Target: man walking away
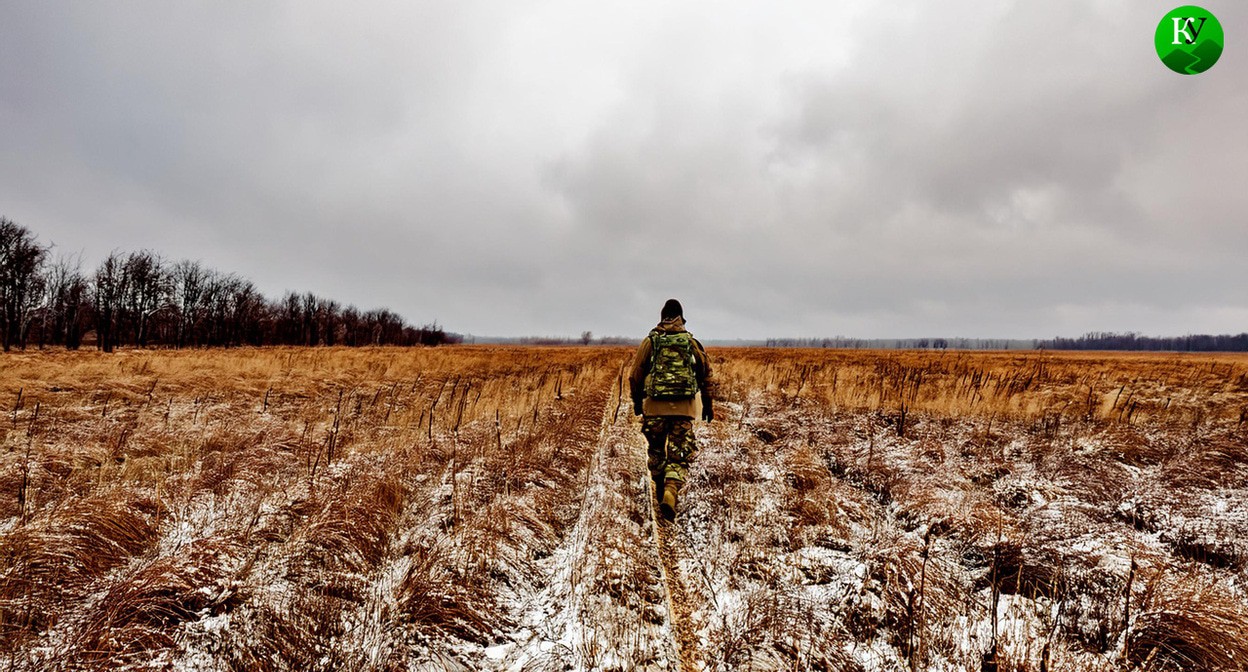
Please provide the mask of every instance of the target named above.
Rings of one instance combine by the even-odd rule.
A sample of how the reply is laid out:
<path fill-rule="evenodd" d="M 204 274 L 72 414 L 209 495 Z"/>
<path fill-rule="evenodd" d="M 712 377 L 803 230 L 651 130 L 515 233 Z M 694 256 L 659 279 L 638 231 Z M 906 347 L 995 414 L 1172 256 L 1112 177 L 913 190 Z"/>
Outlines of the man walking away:
<path fill-rule="evenodd" d="M 662 515 L 669 521 L 674 520 L 679 491 L 687 477 L 689 464 L 697 449 L 693 429 L 693 419 L 713 420 L 711 366 L 703 346 L 685 329 L 682 305 L 675 299 L 669 299 L 662 308 L 660 322 L 641 343 L 634 359 L 629 379 L 635 415 L 642 415 L 642 431 L 648 442 L 648 463 Z"/>

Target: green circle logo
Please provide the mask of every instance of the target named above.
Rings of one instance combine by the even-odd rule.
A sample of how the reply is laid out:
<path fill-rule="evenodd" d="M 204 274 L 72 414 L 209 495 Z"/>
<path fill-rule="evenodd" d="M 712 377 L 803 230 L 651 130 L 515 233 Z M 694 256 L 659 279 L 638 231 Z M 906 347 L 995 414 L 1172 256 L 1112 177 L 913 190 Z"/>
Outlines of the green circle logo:
<path fill-rule="evenodd" d="M 1155 36 L 1156 51 L 1164 64 L 1172 70 L 1181 74 L 1190 75 L 1205 72 L 1216 63 L 1223 51 L 1224 35 L 1221 23 L 1208 11 L 1195 5 L 1185 5 L 1177 8 L 1166 14 L 1158 25 Z"/>

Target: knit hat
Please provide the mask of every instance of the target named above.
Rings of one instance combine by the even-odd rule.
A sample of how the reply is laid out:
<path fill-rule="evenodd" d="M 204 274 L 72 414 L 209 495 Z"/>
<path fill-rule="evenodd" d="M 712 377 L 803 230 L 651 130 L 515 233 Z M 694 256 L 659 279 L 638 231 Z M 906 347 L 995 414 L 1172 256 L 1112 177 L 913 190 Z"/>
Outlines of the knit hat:
<path fill-rule="evenodd" d="M 678 317 L 683 317 L 683 309 L 679 301 L 675 299 L 668 299 L 661 310 L 661 319 L 666 320 Z"/>

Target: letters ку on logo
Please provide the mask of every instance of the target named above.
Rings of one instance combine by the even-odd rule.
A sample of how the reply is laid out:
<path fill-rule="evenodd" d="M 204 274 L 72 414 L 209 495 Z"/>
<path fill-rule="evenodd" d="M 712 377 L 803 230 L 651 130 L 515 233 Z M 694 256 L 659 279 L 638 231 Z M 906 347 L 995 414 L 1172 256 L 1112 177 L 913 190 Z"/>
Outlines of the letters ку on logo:
<path fill-rule="evenodd" d="M 1196 6 L 1181 6 L 1167 13 L 1158 25 L 1155 36 L 1155 45 L 1158 56 L 1167 67 L 1180 74 L 1191 75 L 1202 73 L 1214 65 L 1223 51 L 1224 35 L 1220 21 L 1208 11 Z"/>
<path fill-rule="evenodd" d="M 1194 44 L 1208 17 L 1173 17 L 1174 27 L 1174 36 L 1173 45 L 1185 44 L 1190 45 Z"/>

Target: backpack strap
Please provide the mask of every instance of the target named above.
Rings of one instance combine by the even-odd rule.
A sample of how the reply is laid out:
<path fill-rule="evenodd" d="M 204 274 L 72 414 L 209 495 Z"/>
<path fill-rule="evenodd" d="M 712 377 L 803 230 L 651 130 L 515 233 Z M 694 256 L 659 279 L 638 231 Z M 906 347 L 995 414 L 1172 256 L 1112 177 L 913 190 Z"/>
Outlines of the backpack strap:
<path fill-rule="evenodd" d="M 647 365 L 647 373 L 653 373 L 656 354 L 657 352 L 657 337 L 658 333 L 657 330 L 651 330 L 647 337 L 650 342 L 651 348 Z"/>

